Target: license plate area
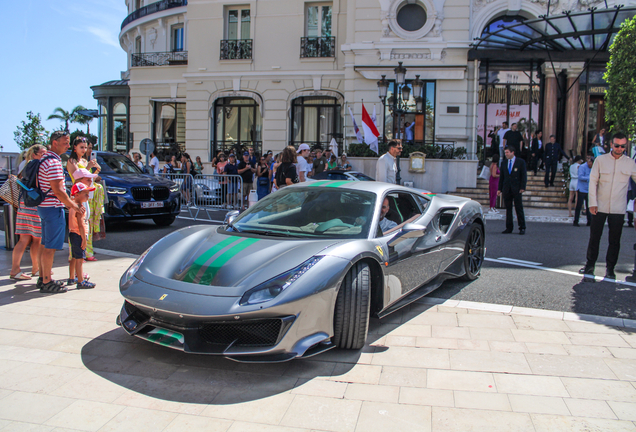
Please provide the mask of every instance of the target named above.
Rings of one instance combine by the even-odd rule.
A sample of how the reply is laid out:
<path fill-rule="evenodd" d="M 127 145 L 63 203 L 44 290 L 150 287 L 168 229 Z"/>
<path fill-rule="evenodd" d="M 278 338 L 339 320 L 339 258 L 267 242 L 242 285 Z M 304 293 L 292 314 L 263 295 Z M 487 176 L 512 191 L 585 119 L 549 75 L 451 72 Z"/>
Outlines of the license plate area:
<path fill-rule="evenodd" d="M 160 201 L 156 202 L 142 202 L 141 204 L 141 208 L 159 208 L 164 207 L 164 203 L 163 201 Z"/>

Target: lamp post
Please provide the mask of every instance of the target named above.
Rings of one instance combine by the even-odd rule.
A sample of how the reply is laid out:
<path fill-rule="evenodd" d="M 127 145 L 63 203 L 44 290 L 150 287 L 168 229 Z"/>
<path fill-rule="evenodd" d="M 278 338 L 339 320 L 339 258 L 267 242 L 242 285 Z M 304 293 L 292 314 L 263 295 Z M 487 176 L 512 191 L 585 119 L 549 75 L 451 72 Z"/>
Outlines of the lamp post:
<path fill-rule="evenodd" d="M 422 90 L 424 85 L 423 81 L 419 79 L 419 75 L 416 75 L 416 79 L 411 82 L 410 87 L 406 83 L 406 74 L 407 70 L 400 61 L 394 70 L 396 87 L 395 86 L 394 95 L 389 98 L 389 110 L 393 119 L 393 128 L 401 138 L 403 138 L 401 130 L 401 117 L 408 112 L 408 101 L 410 99 L 411 86 L 413 89 L 413 93 L 416 104 L 416 112 L 422 112 L 423 107 Z M 383 143 L 385 142 L 386 108 L 386 101 L 388 89 L 390 83 L 386 79 L 386 75 L 382 75 L 382 79 L 377 82 L 379 97 L 381 99 L 383 107 Z M 396 180 L 397 185 L 401 183 L 400 155 L 398 154 L 396 158 L 397 167 Z"/>

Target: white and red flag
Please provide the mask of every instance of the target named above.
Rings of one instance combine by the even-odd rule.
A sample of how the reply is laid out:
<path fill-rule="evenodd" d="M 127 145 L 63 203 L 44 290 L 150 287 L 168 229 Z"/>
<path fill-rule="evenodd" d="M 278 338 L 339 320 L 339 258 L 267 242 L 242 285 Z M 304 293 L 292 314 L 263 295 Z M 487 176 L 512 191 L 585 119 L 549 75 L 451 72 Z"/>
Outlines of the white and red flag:
<path fill-rule="evenodd" d="M 349 107 L 349 111 L 352 119 L 352 123 L 354 128 L 355 133 L 359 143 L 364 143 L 363 138 L 359 128 L 355 120 L 351 107 Z"/>
<path fill-rule="evenodd" d="M 376 126 L 366 110 L 366 108 L 362 104 L 362 124 L 364 132 L 364 142 L 369 146 L 371 150 L 378 154 L 378 139 L 379 135 L 380 135 Z"/>

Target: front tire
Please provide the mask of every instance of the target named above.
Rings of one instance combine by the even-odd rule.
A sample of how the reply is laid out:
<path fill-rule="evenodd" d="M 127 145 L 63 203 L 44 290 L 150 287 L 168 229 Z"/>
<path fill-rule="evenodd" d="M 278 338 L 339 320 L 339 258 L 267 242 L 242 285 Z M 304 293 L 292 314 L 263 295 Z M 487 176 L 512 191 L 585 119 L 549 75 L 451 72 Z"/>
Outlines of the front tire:
<path fill-rule="evenodd" d="M 153 218 L 153 220 L 157 226 L 168 226 L 172 224 L 175 220 L 177 216 L 171 215 L 167 215 L 169 216 L 158 216 Z"/>
<path fill-rule="evenodd" d="M 345 277 L 338 293 L 336 301 L 334 319 L 334 343 L 338 348 L 357 350 L 362 348 L 366 341 L 368 329 L 370 308 L 370 286 L 371 274 L 369 266 L 365 263 L 357 262 L 350 270 Z"/>
<path fill-rule="evenodd" d="M 485 252 L 483 228 L 479 223 L 473 223 L 470 228 L 466 242 L 464 254 L 464 261 L 465 275 L 461 278 L 468 281 L 472 281 L 478 278 L 483 264 Z"/>

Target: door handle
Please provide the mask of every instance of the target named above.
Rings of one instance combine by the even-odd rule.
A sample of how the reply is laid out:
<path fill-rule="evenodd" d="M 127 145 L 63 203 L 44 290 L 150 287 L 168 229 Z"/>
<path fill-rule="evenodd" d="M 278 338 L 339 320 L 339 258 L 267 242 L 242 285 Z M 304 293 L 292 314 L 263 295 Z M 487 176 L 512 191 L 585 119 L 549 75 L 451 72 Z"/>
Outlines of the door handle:
<path fill-rule="evenodd" d="M 437 236 L 435 239 L 436 242 L 439 242 L 442 238 L 442 236 Z"/>

